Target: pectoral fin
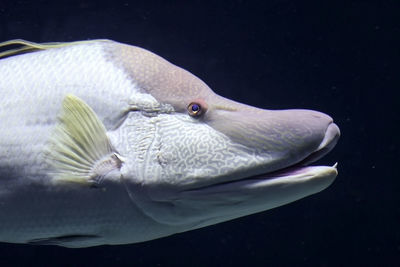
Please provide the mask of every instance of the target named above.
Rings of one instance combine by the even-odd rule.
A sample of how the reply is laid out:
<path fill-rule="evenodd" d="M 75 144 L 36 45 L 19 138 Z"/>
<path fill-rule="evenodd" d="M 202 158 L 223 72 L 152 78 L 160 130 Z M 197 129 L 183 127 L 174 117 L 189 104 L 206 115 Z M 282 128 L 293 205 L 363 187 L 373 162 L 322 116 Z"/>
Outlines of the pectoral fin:
<path fill-rule="evenodd" d="M 84 101 L 77 97 L 72 95 L 67 95 L 63 102 L 61 115 L 49 143 L 47 155 L 48 160 L 52 168 L 51 175 L 54 182 L 68 182 L 77 183 L 85 185 L 96 185 L 106 175 L 112 171 L 119 170 L 122 164 L 122 158 L 115 150 L 110 143 L 106 133 L 106 129 L 95 113 Z"/>

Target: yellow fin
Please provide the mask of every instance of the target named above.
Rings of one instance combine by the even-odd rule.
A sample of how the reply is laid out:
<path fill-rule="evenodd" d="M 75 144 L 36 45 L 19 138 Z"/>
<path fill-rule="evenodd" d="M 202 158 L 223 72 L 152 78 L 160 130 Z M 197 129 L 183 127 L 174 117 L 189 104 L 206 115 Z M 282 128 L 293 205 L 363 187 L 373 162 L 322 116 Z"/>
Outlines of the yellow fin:
<path fill-rule="evenodd" d="M 71 182 L 86 185 L 95 185 L 109 172 L 120 169 L 122 162 L 121 158 L 115 151 L 110 143 L 106 133 L 106 129 L 95 113 L 84 101 L 77 97 L 72 95 L 67 95 L 64 99 L 62 106 L 62 112 L 58 123 L 50 140 L 46 155 L 49 162 L 53 169 L 51 174 L 55 182 Z"/>
<path fill-rule="evenodd" d="M 57 42 L 41 43 L 37 43 L 28 41 L 21 39 L 15 39 L 7 41 L 0 43 L 0 48 L 9 46 L 20 45 L 20 47 L 0 52 L 0 58 L 2 58 L 20 54 L 37 51 L 40 50 L 44 50 L 63 47 L 68 46 L 85 43 L 90 43 L 102 41 L 108 41 L 110 40 L 102 39 L 90 40 L 70 42 Z"/>

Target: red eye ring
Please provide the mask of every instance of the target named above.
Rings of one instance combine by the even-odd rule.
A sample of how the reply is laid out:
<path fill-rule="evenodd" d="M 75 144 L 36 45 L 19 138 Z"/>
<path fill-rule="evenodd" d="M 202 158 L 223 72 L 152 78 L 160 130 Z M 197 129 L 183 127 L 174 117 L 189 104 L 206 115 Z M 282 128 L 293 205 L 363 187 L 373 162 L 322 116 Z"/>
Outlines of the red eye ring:
<path fill-rule="evenodd" d="M 187 110 L 190 116 L 194 117 L 198 117 L 205 113 L 207 110 L 207 105 L 204 100 L 200 99 L 196 99 L 187 106 Z"/>
<path fill-rule="evenodd" d="M 189 104 L 187 108 L 188 112 L 190 116 L 195 117 L 200 116 L 202 113 L 202 109 L 201 105 L 195 102 L 193 102 Z"/>

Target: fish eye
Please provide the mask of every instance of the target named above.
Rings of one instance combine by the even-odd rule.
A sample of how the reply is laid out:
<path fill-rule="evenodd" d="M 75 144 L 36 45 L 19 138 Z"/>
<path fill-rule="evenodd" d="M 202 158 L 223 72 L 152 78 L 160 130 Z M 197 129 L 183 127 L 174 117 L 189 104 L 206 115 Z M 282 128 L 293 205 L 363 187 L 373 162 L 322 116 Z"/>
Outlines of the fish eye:
<path fill-rule="evenodd" d="M 187 110 L 190 116 L 194 117 L 198 117 L 203 114 L 206 110 L 206 105 L 202 103 L 199 103 L 202 101 L 195 101 L 197 102 L 192 102 L 188 105 Z"/>

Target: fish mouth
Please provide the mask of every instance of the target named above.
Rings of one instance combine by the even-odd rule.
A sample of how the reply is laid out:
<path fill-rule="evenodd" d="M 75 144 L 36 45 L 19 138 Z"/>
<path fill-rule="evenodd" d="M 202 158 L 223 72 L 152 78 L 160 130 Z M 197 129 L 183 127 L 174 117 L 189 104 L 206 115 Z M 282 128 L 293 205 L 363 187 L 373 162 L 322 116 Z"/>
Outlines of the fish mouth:
<path fill-rule="evenodd" d="M 196 191 L 205 189 L 220 190 L 242 189 L 246 187 L 257 185 L 258 187 L 262 184 L 285 182 L 301 181 L 319 178 L 324 178 L 331 181 L 325 187 L 331 184 L 337 175 L 337 162 L 332 166 L 310 166 L 308 165 L 320 159 L 330 152 L 336 145 L 340 136 L 340 131 L 338 127 L 335 123 L 331 122 L 328 126 L 323 139 L 317 149 L 299 162 L 293 164 L 280 169 L 269 172 L 247 177 L 244 177 L 237 180 L 226 181 L 195 189 Z"/>
<path fill-rule="evenodd" d="M 267 179 L 272 179 L 284 177 L 290 177 L 302 175 L 307 176 L 307 173 L 310 172 L 314 174 L 315 171 L 320 170 L 333 172 L 337 174 L 337 162 L 332 166 L 310 166 L 308 165 L 320 159 L 330 152 L 334 148 L 337 143 L 340 136 L 340 131 L 337 125 L 332 122 L 328 126 L 323 139 L 317 149 L 299 162 L 281 169 L 266 173 L 258 175 L 245 178 L 238 180 Z"/>

